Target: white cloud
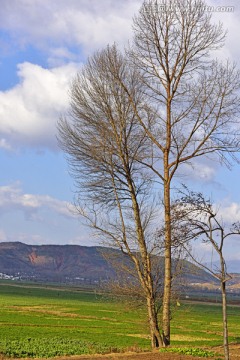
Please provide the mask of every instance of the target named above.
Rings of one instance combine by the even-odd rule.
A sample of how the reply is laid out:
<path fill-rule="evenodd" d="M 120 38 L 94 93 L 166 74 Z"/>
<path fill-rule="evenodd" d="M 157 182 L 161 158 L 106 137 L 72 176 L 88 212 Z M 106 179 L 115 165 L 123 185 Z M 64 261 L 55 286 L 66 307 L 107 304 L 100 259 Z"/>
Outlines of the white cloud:
<path fill-rule="evenodd" d="M 28 219 L 31 220 L 37 221 L 41 220 L 39 213 L 45 209 L 49 210 L 56 214 L 63 216 L 67 218 L 75 218 L 75 215 L 73 213 L 73 206 L 66 201 L 61 201 L 57 199 L 53 198 L 48 195 L 24 194 L 18 183 L 13 185 L 3 186 L 0 187 L 0 213 L 4 213 L 13 211 L 18 210 L 23 211 Z"/>
<path fill-rule="evenodd" d="M 221 22 L 225 31 L 227 31 L 227 35 L 225 40 L 225 44 L 223 48 L 214 53 L 214 58 L 216 57 L 224 62 L 227 59 L 239 63 L 240 54 L 239 39 L 237 35 L 240 30 L 240 19 L 239 14 L 240 10 L 239 5 L 239 0 L 233 0 L 229 1 L 223 0 L 204 0 L 209 10 L 208 12 L 212 17 L 212 22 L 216 23 Z M 221 11 L 218 10 L 221 9 Z"/>
<path fill-rule="evenodd" d="M 131 34 L 131 23 L 132 17 L 138 10 L 142 2 L 141 0 L 134 0 L 130 1 L 126 0 L 119 2 L 112 0 L 92 0 L 88 1 L 82 0 L 71 0 L 67 1 L 61 0 L 37 0 L 33 1 L 19 0 L 1 0 L 0 27 L 10 32 L 12 38 L 23 46 L 27 44 L 34 44 L 34 46 L 47 50 L 49 46 L 53 47 L 57 47 L 61 44 L 77 47 L 81 46 L 86 54 L 96 49 L 114 41 L 124 44 Z"/>
<path fill-rule="evenodd" d="M 23 191 L 19 183 L 12 184 L 0 187 L 0 217 L 2 225 L 0 229 L 0 242 L 7 241 L 18 241 L 29 244 L 71 244 L 88 245 L 92 244 L 91 237 L 86 227 L 83 227 L 79 221 L 79 217 L 74 212 L 75 208 L 69 202 L 59 200 L 48 195 L 30 194 Z"/>
<path fill-rule="evenodd" d="M 9 144 L 5 138 L 0 138 L 0 148 L 10 151 L 11 150 L 13 150 L 10 144 L 10 142 Z"/>
<path fill-rule="evenodd" d="M 0 186 L 0 219 L 1 224 L 0 231 L 0 242 L 7 241 L 18 241 L 29 244 L 68 244 L 75 243 L 81 245 L 91 244 L 91 238 L 86 228 L 81 225 L 79 218 L 74 212 L 75 208 L 68 202 L 57 199 L 48 195 L 32 194 L 24 192 L 19 182 L 4 186 Z"/>
<path fill-rule="evenodd" d="M 223 202 L 220 206 L 216 206 L 216 208 L 219 208 L 218 215 L 220 217 L 227 223 L 232 224 L 232 223 L 240 221 L 240 204 L 235 202 L 229 203 L 228 203 L 224 201 Z"/>
<path fill-rule="evenodd" d="M 143 0 L 125 0 L 118 2 L 111 0 L 92 0 L 88 1 L 82 0 L 54 0 L 50 1 L 46 0 L 1 0 L 0 27 L 8 34 L 16 49 L 23 48 L 30 46 L 44 51 L 52 69 L 46 69 L 28 62 L 18 65 L 19 84 L 10 90 L 0 93 L 0 148 L 9 150 L 21 146 L 47 147 L 56 150 L 55 125 L 60 113 L 66 110 L 68 103 L 67 90 L 69 81 L 78 69 L 78 65 L 73 63 L 62 65 L 70 61 L 79 61 L 80 53 L 90 54 L 95 50 L 115 41 L 121 45 L 125 45 L 132 35 L 131 25 L 133 15 L 137 13 Z M 224 22 L 224 27 L 229 28 L 229 33 L 227 43 L 222 52 L 224 58 L 231 56 L 235 59 L 239 59 L 240 55 L 238 40 L 235 34 L 239 31 L 240 24 L 237 11 L 230 13 L 213 13 L 213 18 Z M 199 176 L 206 180 L 212 177 L 213 173 L 210 167 L 200 169 Z M 222 5 L 223 1 L 211 0 L 209 4 Z M 237 10 L 236 0 L 232 3 Z"/>
<path fill-rule="evenodd" d="M 17 47 L 23 48 L 27 45 L 32 45 L 49 53 L 55 49 L 67 47 L 74 47 L 76 51 L 80 53 L 83 49 L 84 54 L 89 54 L 93 51 L 115 41 L 123 45 L 131 36 L 131 27 L 133 15 L 137 13 L 143 1 L 141 0 L 123 0 L 119 2 L 115 0 L 67 0 L 36 0 L 32 1 L 28 0 L 1 0 L 0 27 L 10 34 L 11 39 Z M 212 12 L 213 20 L 219 21 L 223 22 L 225 28 L 229 28 L 229 33 L 226 46 L 223 51 L 223 54 L 228 57 L 232 53 L 237 61 L 240 54 L 237 36 L 240 24 L 239 19 L 239 7 L 238 0 L 232 0 L 229 4 L 224 0 L 207 0 L 206 4 L 215 8 L 218 6 L 234 6 L 234 12 Z"/>
<path fill-rule="evenodd" d="M 210 163 L 211 164 L 196 162 L 195 163 L 193 166 L 194 173 L 194 177 L 198 178 L 201 181 L 206 181 L 204 182 L 210 181 L 214 178 L 216 171 L 216 169 L 210 165 L 212 164 Z"/>
<path fill-rule="evenodd" d="M 50 67 L 50 68 L 63 66 L 65 63 L 70 62 L 77 61 L 78 57 L 78 55 L 77 54 L 72 52 L 66 47 L 57 47 L 55 48 L 51 48 L 49 49 L 48 64 Z"/>
<path fill-rule="evenodd" d="M 80 65 L 70 63 L 70 64 L 51 69 L 45 69 L 40 66 L 26 62 L 22 64 L 18 65 L 18 74 L 21 82 L 11 90 L 0 92 L 0 148 L 9 149 L 21 146 L 27 147 L 32 146 L 39 148 L 46 148 L 57 149 L 56 138 L 56 123 L 61 113 L 65 112 L 69 104 L 68 90 L 71 79 L 75 76 Z"/>
<path fill-rule="evenodd" d="M 219 187 L 220 185 L 215 182 L 215 176 L 217 172 L 219 169 L 220 165 L 218 160 L 214 154 L 212 154 L 212 158 L 210 159 L 206 157 L 196 158 L 194 159 L 190 162 L 186 164 L 182 164 L 179 168 L 178 173 L 177 173 L 179 177 L 184 183 L 191 182 L 210 184 L 214 183 L 215 186 Z"/>
<path fill-rule="evenodd" d="M 0 149 L 9 150 L 25 147 L 33 147 L 41 150 L 45 148 L 56 149 L 56 123 L 60 113 L 65 112 L 69 105 L 68 90 L 69 82 L 79 68 L 78 62 L 95 50 L 115 41 L 123 46 L 132 35 L 131 27 L 133 14 L 136 14 L 143 0 L 125 0 L 121 1 L 111 0 L 33 0 L 1 0 L 0 25 L 4 35 L 0 40 L 2 52 L 12 55 L 11 62 L 15 53 L 22 49 L 26 59 L 32 50 L 37 60 L 38 52 L 34 53 L 36 49 L 42 51 L 46 58 L 46 62 L 51 68 L 47 69 L 29 62 L 19 64 L 18 69 L 19 83 L 11 89 L 0 93 Z M 45 211 L 52 214 L 61 214 L 67 219 L 73 216 L 68 210 L 68 204 L 47 195 L 37 195 L 24 193 L 18 184 L 0 188 L 0 214 L 7 211 L 10 219 L 12 211 L 24 212 L 26 218 L 32 220 L 31 224 L 47 220 Z M 240 26 L 239 7 L 238 0 L 232 0 L 230 4 L 226 4 L 226 0 L 206 0 L 211 5 L 234 5 L 236 10 L 232 13 L 214 13 L 213 18 L 222 21 L 225 28 L 229 29 L 226 45 L 221 51 L 220 57 L 224 59 L 228 57 L 239 62 L 240 52 L 238 36 Z M 214 190 L 220 185 L 212 182 L 218 169 L 218 162 L 196 161 L 193 169 L 183 167 L 183 182 L 188 180 L 206 185 L 214 185 Z M 18 233 L 10 236 L 12 240 L 18 239 L 18 241 L 43 243 L 48 234 L 39 235 L 35 229 L 29 229 L 29 233 L 19 226 Z M 227 222 L 239 221 L 240 209 L 239 203 L 224 203 L 220 213 Z M 53 233 L 48 226 L 49 237 L 58 243 L 64 231 L 60 230 L 59 216 L 48 220 L 54 222 Z M 84 234 L 78 239 L 79 229 L 73 234 L 69 235 L 70 229 L 66 227 L 65 242 L 81 243 L 86 238 Z M 10 229 L 4 230 L 0 233 L 0 239 L 6 239 L 6 234 L 11 233 Z M 29 221 L 25 227 L 29 228 Z"/>

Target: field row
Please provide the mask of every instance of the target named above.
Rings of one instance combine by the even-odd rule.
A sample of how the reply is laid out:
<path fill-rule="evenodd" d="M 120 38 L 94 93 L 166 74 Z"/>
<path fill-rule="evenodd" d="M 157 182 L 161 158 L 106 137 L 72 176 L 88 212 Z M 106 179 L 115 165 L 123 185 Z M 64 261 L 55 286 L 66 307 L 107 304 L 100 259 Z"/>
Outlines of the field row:
<path fill-rule="evenodd" d="M 121 302 L 111 301 L 104 296 L 76 291 L 42 288 L 11 286 L 2 283 L 0 287 L 0 352 L 6 355 L 16 357 L 50 357 L 58 355 L 64 355 L 94 353 L 104 353 L 129 349 L 150 349 L 150 343 L 148 335 L 148 328 L 144 310 L 140 308 L 136 309 L 130 304 Z M 196 304 L 182 304 L 174 309 L 172 324 L 172 346 L 184 346 L 195 347 L 220 345 L 222 341 L 221 307 L 216 305 Z M 240 332 L 240 307 L 229 307 L 229 328 L 230 342 L 240 342 L 239 336 Z"/>

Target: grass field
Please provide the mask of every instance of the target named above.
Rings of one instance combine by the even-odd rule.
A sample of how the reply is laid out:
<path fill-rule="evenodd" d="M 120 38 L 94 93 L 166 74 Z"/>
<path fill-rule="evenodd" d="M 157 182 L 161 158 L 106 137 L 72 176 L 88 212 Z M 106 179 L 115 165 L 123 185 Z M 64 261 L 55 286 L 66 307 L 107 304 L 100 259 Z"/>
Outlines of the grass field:
<path fill-rule="evenodd" d="M 0 352 L 6 355 L 16 357 L 50 357 L 60 355 L 68 355 L 90 353 L 105 353 L 111 351 L 120 351 L 124 349 L 150 349 L 147 324 L 143 309 L 135 309 L 128 305 L 111 301 L 105 297 L 91 293 L 73 290 L 15 286 L 1 283 L 0 288 Z M 183 304 L 174 311 L 172 323 L 172 343 L 173 347 L 182 346 L 196 347 L 221 345 L 222 340 L 221 307 L 216 305 L 196 304 Z M 231 342 L 240 342 L 240 307 L 229 307 L 229 330 Z"/>

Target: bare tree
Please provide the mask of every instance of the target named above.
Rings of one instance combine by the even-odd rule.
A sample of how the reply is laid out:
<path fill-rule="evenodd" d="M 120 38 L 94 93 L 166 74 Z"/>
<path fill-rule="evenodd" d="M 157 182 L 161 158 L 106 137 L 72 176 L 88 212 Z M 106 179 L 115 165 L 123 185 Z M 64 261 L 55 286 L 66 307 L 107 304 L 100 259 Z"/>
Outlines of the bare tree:
<path fill-rule="evenodd" d="M 138 275 L 136 268 L 127 255 L 124 258 L 121 253 L 109 249 L 107 255 L 105 252 L 104 254 L 106 261 L 111 264 L 111 266 L 115 271 L 115 277 L 111 280 L 103 284 L 100 290 L 103 294 L 107 294 L 124 302 L 133 309 L 145 307 L 146 300 L 146 296 Z M 160 317 L 160 312 L 162 304 L 163 286 L 163 275 L 164 269 L 163 262 L 163 258 L 152 254 L 151 258 L 152 280 L 155 303 L 156 315 Z M 136 257 L 140 255 L 136 253 Z"/>
<path fill-rule="evenodd" d="M 110 245 L 118 248 L 127 255 L 134 266 L 143 291 L 147 308 L 152 347 L 156 348 L 163 345 L 162 337 L 159 330 L 156 302 L 156 289 L 154 285 L 152 257 L 151 234 L 153 228 L 154 210 L 152 194 L 152 180 L 149 173 L 142 164 L 151 151 L 151 144 L 144 128 L 140 125 L 132 105 L 134 103 L 150 130 L 155 120 L 152 112 L 147 108 L 144 96 L 144 86 L 139 73 L 127 63 L 125 58 L 118 51 L 115 45 L 93 55 L 73 82 L 71 89 L 71 109 L 69 115 L 59 121 L 59 139 L 61 147 L 67 153 L 71 171 L 76 183 L 77 193 L 75 204 L 78 211 L 86 220 L 88 225 Z M 128 95 L 121 84 L 117 79 L 123 79 L 128 89 Z"/>
<path fill-rule="evenodd" d="M 219 268 L 210 265 L 204 264 L 188 251 L 187 251 L 191 259 L 198 265 L 210 273 L 221 282 L 222 305 L 223 329 L 223 341 L 225 360 L 229 360 L 228 326 L 227 309 L 227 303 L 226 282 L 232 278 L 227 272 L 227 268 L 224 256 L 223 248 L 228 238 L 235 235 L 240 235 L 240 223 L 234 223 L 229 227 L 221 220 L 217 214 L 217 212 L 210 201 L 205 199 L 202 193 L 188 192 L 188 194 L 175 203 L 175 207 L 178 208 L 179 214 L 181 214 L 179 219 L 182 224 L 182 226 L 187 228 L 189 240 L 200 238 L 204 243 L 211 244 L 213 248 L 218 255 L 220 264 Z"/>
<path fill-rule="evenodd" d="M 239 73 L 229 61 L 223 63 L 212 59 L 211 54 L 223 46 L 225 35 L 222 24 L 212 24 L 211 19 L 211 14 L 205 11 L 205 3 L 200 0 L 168 0 L 161 2 L 154 0 L 145 0 L 138 15 L 134 19 L 134 41 L 128 52 L 129 65 L 141 74 L 141 80 L 144 85 L 145 100 L 155 117 L 154 122 L 150 128 L 148 117 L 142 116 L 142 108 L 138 106 L 125 79 L 117 75 L 115 80 L 126 93 L 135 115 L 135 119 L 139 122 L 151 142 L 152 153 L 138 160 L 154 173 L 156 181 L 161 181 L 163 188 L 164 205 L 165 217 L 165 268 L 163 310 L 163 330 L 164 342 L 167 346 L 170 342 L 170 310 L 172 265 L 171 194 L 171 185 L 182 164 L 190 164 L 196 157 L 211 156 L 228 166 L 237 159 L 234 154 L 240 150 L 238 117 L 240 102 L 237 93 L 240 84 Z"/>
<path fill-rule="evenodd" d="M 183 164 L 191 164 L 196 157 L 211 156 L 228 166 L 236 159 L 235 155 L 240 149 L 238 117 L 240 102 L 237 94 L 240 85 L 239 73 L 229 61 L 222 63 L 212 59 L 211 54 L 223 46 L 225 35 L 221 24 L 211 24 L 211 14 L 205 11 L 205 3 L 201 0 L 170 0 L 160 3 L 156 0 L 145 0 L 138 15 L 134 19 L 134 38 L 123 64 L 123 58 L 112 51 L 99 53 L 92 58 L 79 76 L 72 88 L 72 120 L 82 119 L 74 124 L 62 121 L 60 129 L 64 149 L 70 154 L 76 182 L 81 190 L 81 199 L 86 198 L 87 205 L 94 203 L 90 212 L 92 225 L 99 230 L 107 227 L 106 236 L 112 237 L 129 255 L 131 249 L 123 242 L 130 239 L 133 244 L 137 244 L 145 262 L 144 271 L 139 268 L 139 274 L 147 274 L 148 250 L 146 236 L 153 214 L 148 205 L 150 185 L 160 183 L 163 188 L 164 208 L 164 244 L 165 258 L 163 312 L 163 339 L 165 346 L 170 343 L 170 315 L 173 237 L 171 223 L 171 204 L 172 184 Z M 110 219 L 110 215 L 117 217 L 116 223 Z M 118 229 L 118 237 L 111 236 Z M 138 260 L 133 257 L 133 262 L 138 266 Z M 109 216 L 99 220 L 104 213 Z"/>

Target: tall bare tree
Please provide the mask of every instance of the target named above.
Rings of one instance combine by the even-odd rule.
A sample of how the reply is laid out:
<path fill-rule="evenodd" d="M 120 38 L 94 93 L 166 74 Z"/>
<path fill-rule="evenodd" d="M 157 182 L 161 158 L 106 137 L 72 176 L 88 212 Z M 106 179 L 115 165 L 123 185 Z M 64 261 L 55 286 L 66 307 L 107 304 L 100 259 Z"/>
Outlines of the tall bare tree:
<path fill-rule="evenodd" d="M 138 15 L 134 19 L 134 36 L 133 43 L 128 53 L 130 65 L 141 74 L 141 80 L 144 84 L 145 99 L 156 119 L 152 127 L 149 127 L 148 121 L 143 117 L 127 84 L 122 77 L 115 77 L 116 82 L 120 83 L 127 94 L 137 120 L 152 143 L 152 151 L 151 156 L 142 158 L 140 162 L 150 169 L 163 186 L 163 190 L 165 217 L 165 268 L 163 310 L 163 337 L 166 345 L 170 343 L 170 313 L 172 262 L 171 197 L 171 184 L 183 164 L 190 164 L 196 157 L 211 156 L 229 166 L 232 160 L 236 160 L 235 153 L 240 150 L 239 126 L 238 122 L 240 103 L 237 93 L 240 85 L 239 73 L 229 61 L 222 63 L 213 59 L 216 50 L 220 49 L 224 44 L 225 34 L 221 23 L 215 25 L 211 21 L 211 14 L 205 11 L 205 3 L 200 0 L 168 0 L 161 2 L 154 0 L 145 0 Z"/>
<path fill-rule="evenodd" d="M 210 13 L 205 11 L 205 3 L 201 0 L 168 0 L 164 1 L 145 0 L 138 15 L 134 19 L 134 38 L 123 67 L 119 58 L 110 53 L 100 53 L 95 56 L 79 76 L 72 89 L 72 119 L 82 119 L 81 126 L 78 121 L 72 126 L 62 120 L 61 128 L 66 150 L 72 157 L 72 164 L 79 173 L 74 172 L 79 187 L 84 185 L 86 198 L 96 202 L 91 213 L 96 215 L 96 207 L 100 205 L 99 197 L 105 198 L 103 206 L 111 205 L 115 215 L 118 208 L 118 218 L 122 225 L 117 227 L 123 234 L 128 230 L 128 238 L 133 232 L 129 230 L 131 217 L 127 215 L 127 208 L 131 208 L 135 226 L 135 233 L 143 239 L 145 224 L 149 224 L 151 216 L 147 216 L 147 220 L 142 220 L 143 212 L 148 186 L 153 181 L 162 183 L 164 200 L 165 234 L 164 238 L 165 258 L 163 312 L 163 340 L 165 345 L 170 344 L 170 313 L 173 243 L 171 217 L 171 193 L 172 183 L 182 165 L 190 164 L 196 157 L 211 156 L 229 166 L 232 160 L 236 160 L 235 155 L 240 149 L 238 117 L 240 102 L 237 94 L 240 85 L 239 73 L 229 61 L 222 63 L 213 59 L 214 52 L 224 45 L 225 33 L 221 24 L 212 24 Z M 144 256 L 145 246 L 143 241 L 138 240 L 140 251 Z M 123 118 L 128 119 L 127 125 L 115 125 L 116 118 L 121 123 Z M 76 144 L 80 137 L 82 152 L 76 150 Z M 133 183 L 129 180 L 131 176 L 135 176 Z M 154 178 L 149 180 L 150 171 Z M 89 156 L 89 148 L 94 155 Z M 76 167 L 79 161 L 82 167 Z M 101 211 L 99 206 L 98 220 Z M 113 225 L 110 220 L 108 226 Z"/>
<path fill-rule="evenodd" d="M 229 360 L 228 326 L 227 307 L 227 300 L 226 285 L 227 281 L 231 279 L 231 277 L 227 272 L 227 268 L 224 256 L 224 245 L 227 246 L 226 243 L 229 237 L 240 235 L 240 223 L 234 223 L 228 227 L 218 215 L 211 202 L 205 199 L 202 193 L 188 192 L 189 193 L 183 197 L 175 203 L 174 207 L 178 209 L 179 221 L 182 225 L 182 227 L 186 227 L 189 241 L 192 239 L 200 238 L 204 243 L 211 244 L 215 252 L 217 253 L 219 261 L 219 267 L 208 264 L 204 264 L 187 250 L 190 257 L 195 263 L 210 273 L 221 282 L 222 305 L 223 335 L 223 343 L 225 358 L 225 360 Z"/>
<path fill-rule="evenodd" d="M 151 253 L 152 249 L 151 242 L 152 221 L 154 217 L 154 209 L 151 191 L 152 181 L 150 174 L 143 166 L 144 158 L 148 158 L 151 151 L 151 143 L 144 128 L 140 125 L 132 105 L 133 102 L 150 130 L 155 120 L 153 113 L 147 108 L 144 96 L 144 85 L 138 71 L 128 65 L 124 57 L 118 51 L 116 47 L 112 46 L 95 54 L 91 57 L 73 82 L 71 88 L 71 106 L 69 115 L 59 121 L 59 137 L 60 145 L 67 154 L 77 189 L 76 208 L 87 221 L 88 225 L 110 245 L 121 249 L 123 253 L 127 254 L 134 266 L 144 293 L 151 336 L 152 347 L 156 348 L 163 345 L 162 337 L 159 330 L 156 301 L 156 287 L 154 283 L 154 278 Z M 117 78 L 123 79 L 128 89 L 128 94 L 121 85 Z"/>

